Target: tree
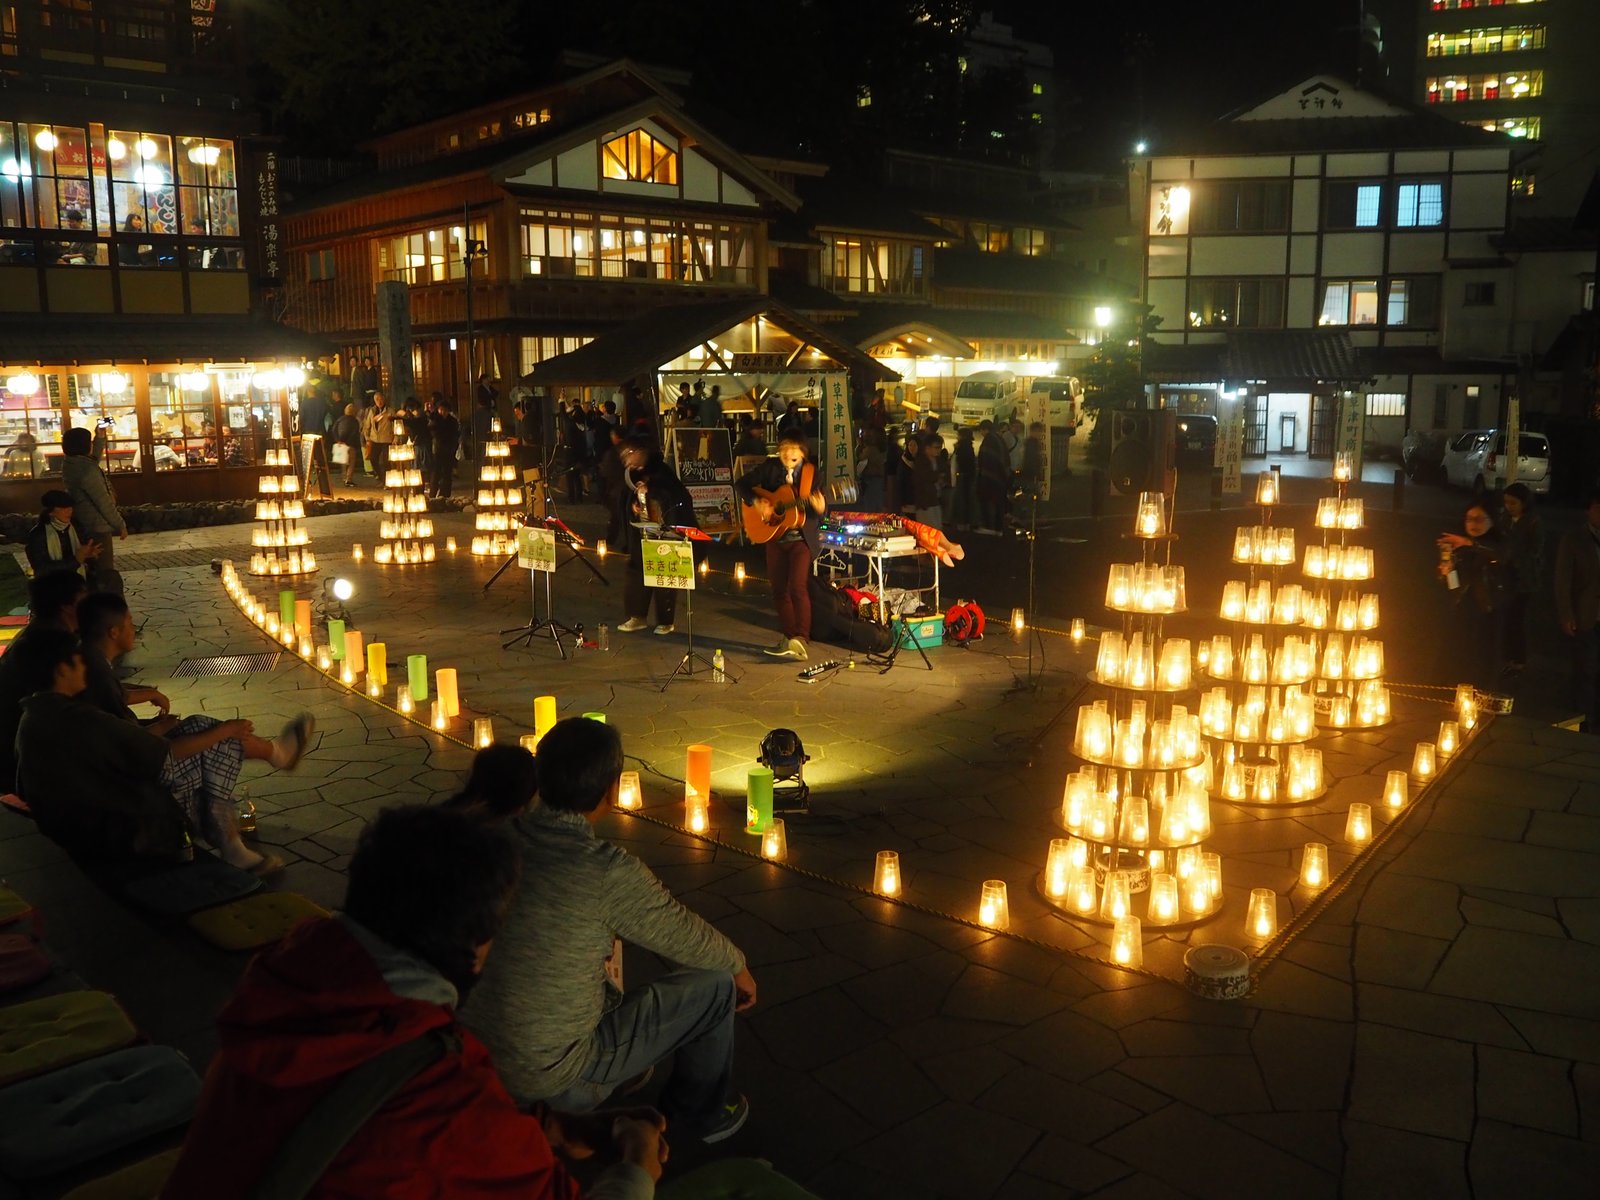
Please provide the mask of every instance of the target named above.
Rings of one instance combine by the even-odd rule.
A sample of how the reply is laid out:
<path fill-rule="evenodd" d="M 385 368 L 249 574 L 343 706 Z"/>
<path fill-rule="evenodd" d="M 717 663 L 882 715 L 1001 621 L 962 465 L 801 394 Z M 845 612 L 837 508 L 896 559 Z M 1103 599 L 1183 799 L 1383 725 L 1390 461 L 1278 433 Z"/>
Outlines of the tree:
<path fill-rule="evenodd" d="M 511 91 L 522 69 L 518 59 L 519 7 L 513 0 L 473 0 L 470 17 L 423 0 L 272 0 L 246 9 L 246 41 L 258 65 L 260 92 L 286 133 L 297 136 L 307 148 L 342 152 L 361 140 Z"/>
<path fill-rule="evenodd" d="M 1108 464 L 1111 450 L 1109 425 L 1099 420 L 1103 412 L 1145 407 L 1144 381 L 1142 369 L 1142 354 L 1145 341 L 1161 322 L 1161 318 L 1152 316 L 1152 306 L 1129 301 L 1109 305 L 1111 316 L 1093 356 L 1081 374 L 1085 390 L 1084 409 L 1094 412 L 1096 418 L 1088 443 L 1091 461 L 1101 465 Z"/>

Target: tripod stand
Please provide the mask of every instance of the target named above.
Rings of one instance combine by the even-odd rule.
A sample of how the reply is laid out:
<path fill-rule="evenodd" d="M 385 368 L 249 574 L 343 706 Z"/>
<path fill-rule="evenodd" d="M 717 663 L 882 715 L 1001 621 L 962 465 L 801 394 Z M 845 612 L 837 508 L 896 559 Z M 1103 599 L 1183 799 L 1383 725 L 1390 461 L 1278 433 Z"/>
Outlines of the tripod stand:
<path fill-rule="evenodd" d="M 550 518 L 524 517 L 524 525 L 552 530 L 558 546 L 567 545 L 570 558 L 548 571 L 530 571 L 530 618 L 526 625 L 499 630 L 501 634 L 512 633 L 518 635 L 501 644 L 504 650 L 519 643 L 530 646 L 535 638 L 547 633 L 565 661 L 569 657 L 561 635 L 566 634 L 581 640 L 583 626 L 571 627 L 556 620 L 553 607 L 552 578 L 556 571 L 575 559 L 584 563 L 594 576 L 609 587 L 609 581 L 582 553 L 574 538 Z M 544 574 L 545 616 L 541 621 L 538 617 L 538 585 L 533 577 L 538 574 Z M 517 560 L 518 555 L 514 552 L 484 587 L 485 594 L 495 580 Z"/>
<path fill-rule="evenodd" d="M 1026 681 L 1017 681 L 1004 695 L 1037 691 L 1041 681 L 1034 673 L 1034 653 L 1035 641 L 1040 638 L 1035 622 L 1036 610 L 1036 571 L 1038 492 L 1036 487 L 1031 494 L 1030 521 L 1025 536 L 1028 547 L 1027 639 L 1028 661 Z M 1042 639 L 1039 643 L 1040 676 L 1044 670 Z"/>
<path fill-rule="evenodd" d="M 692 604 L 694 589 L 690 587 L 684 591 L 685 618 L 684 622 L 687 641 L 686 652 L 662 685 L 659 691 L 664 693 L 674 680 L 680 677 L 691 678 L 698 673 L 704 674 L 713 672 L 715 668 L 712 662 L 694 649 Z M 696 666 L 697 662 L 701 669 L 697 671 Z"/>

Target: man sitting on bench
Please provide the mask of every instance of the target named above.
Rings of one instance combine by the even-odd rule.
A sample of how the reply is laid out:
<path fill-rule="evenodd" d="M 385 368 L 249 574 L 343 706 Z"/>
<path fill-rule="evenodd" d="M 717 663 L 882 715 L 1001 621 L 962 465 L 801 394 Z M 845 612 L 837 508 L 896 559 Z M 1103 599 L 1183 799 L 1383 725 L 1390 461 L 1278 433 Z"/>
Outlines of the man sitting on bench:
<path fill-rule="evenodd" d="M 17 771 L 15 743 L 24 698 L 32 689 L 23 680 L 23 663 L 28 658 L 27 647 L 43 633 L 49 631 L 77 632 L 76 604 L 87 589 L 85 581 L 74 572 L 54 572 L 33 578 L 28 584 L 30 622 L 10 644 L 0 662 L 0 791 L 15 791 Z"/>
<path fill-rule="evenodd" d="M 245 755 L 242 740 L 252 736 L 251 722 L 189 718 L 197 727 L 178 726 L 166 737 L 81 701 L 87 680 L 83 653 L 75 636 L 51 631 L 27 647 L 22 665 L 24 685 L 30 687 L 17 735 L 19 791 L 45 834 L 71 850 L 106 859 L 182 857 L 186 844 L 185 812 L 192 816 L 226 863 L 263 875 L 283 868 L 282 859 L 251 850 L 239 837 L 231 793 Z M 297 762 L 312 728 L 309 716 L 295 721 L 285 739 L 294 746 L 291 763 Z"/>

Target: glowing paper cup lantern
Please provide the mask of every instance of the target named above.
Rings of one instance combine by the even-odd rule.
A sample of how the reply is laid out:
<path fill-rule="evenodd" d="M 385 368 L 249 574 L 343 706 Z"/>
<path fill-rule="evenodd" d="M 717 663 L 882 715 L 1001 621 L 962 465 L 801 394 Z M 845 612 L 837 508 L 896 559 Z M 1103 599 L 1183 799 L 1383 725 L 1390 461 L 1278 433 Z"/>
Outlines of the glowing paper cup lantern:
<path fill-rule="evenodd" d="M 1246 925 L 1246 936 L 1257 939 L 1265 940 L 1275 935 L 1277 931 L 1277 895 L 1271 888 L 1256 888 L 1251 890 Z"/>
<path fill-rule="evenodd" d="M 703 744 L 691 744 L 686 749 L 685 798 L 687 803 L 700 802 L 708 802 L 711 794 L 710 785 L 713 747 Z"/>
<path fill-rule="evenodd" d="M 642 807 L 642 797 L 639 773 L 634 771 L 625 771 L 620 774 L 617 806 L 623 810 L 636 811 Z"/>
<path fill-rule="evenodd" d="M 1432 778 L 1436 770 L 1436 746 L 1432 743 L 1421 742 L 1416 745 L 1412 767 L 1412 773 L 1418 780 L 1426 780 Z"/>
<path fill-rule="evenodd" d="M 1055 838 L 1050 841 L 1045 871 L 1045 892 L 1053 899 L 1059 900 L 1065 898 L 1069 890 L 1073 868 L 1071 853 L 1071 838 Z"/>
<path fill-rule="evenodd" d="M 1111 952 L 1112 961 L 1120 966 L 1138 968 L 1143 966 L 1141 923 L 1136 916 L 1127 915 L 1116 920 L 1113 929 Z"/>
<path fill-rule="evenodd" d="M 473 730 L 473 745 L 480 749 L 486 748 L 492 745 L 494 740 L 492 719 L 488 717 L 479 717 L 474 719 Z"/>
<path fill-rule="evenodd" d="M 1404 808 L 1409 798 L 1409 778 L 1407 772 L 1400 770 L 1387 771 L 1384 793 L 1384 805 L 1391 810 L 1398 810 Z"/>
<path fill-rule="evenodd" d="M 902 892 L 902 883 L 898 852 L 891 850 L 883 850 L 876 853 L 873 886 L 874 892 L 885 897 L 898 897 Z"/>
<path fill-rule="evenodd" d="M 781 861 L 787 858 L 786 826 L 783 819 L 775 817 L 771 819 L 770 826 L 762 835 L 761 852 L 763 858 L 773 861 Z"/>
<path fill-rule="evenodd" d="M 1370 842 L 1372 835 L 1372 823 L 1371 808 L 1369 804 L 1358 802 L 1349 805 L 1345 835 L 1346 841 L 1353 845 L 1363 846 Z"/>
<path fill-rule="evenodd" d="M 1328 849 L 1324 843 L 1308 842 L 1304 847 L 1299 881 L 1301 885 L 1313 890 L 1319 890 L 1327 885 L 1329 878 Z"/>
<path fill-rule="evenodd" d="M 1006 883 L 1001 880 L 986 880 L 981 887 L 979 914 L 979 923 L 986 927 L 999 930 L 1009 929 L 1009 914 Z"/>

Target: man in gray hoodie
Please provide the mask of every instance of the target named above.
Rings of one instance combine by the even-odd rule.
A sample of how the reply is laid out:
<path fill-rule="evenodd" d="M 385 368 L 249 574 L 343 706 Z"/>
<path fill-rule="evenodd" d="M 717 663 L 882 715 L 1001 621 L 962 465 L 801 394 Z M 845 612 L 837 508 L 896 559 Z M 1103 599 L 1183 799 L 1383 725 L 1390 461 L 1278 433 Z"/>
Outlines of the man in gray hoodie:
<path fill-rule="evenodd" d="M 537 753 L 540 803 L 513 823 L 522 849 L 523 871 L 510 912 L 462 1016 L 490 1048 L 506 1087 L 520 1104 L 545 1099 L 554 1108 L 581 1112 L 595 1107 L 625 1082 L 641 1086 L 660 1060 L 674 1054 L 673 1074 L 660 1096 L 660 1107 L 678 1131 L 706 1142 L 719 1142 L 735 1134 L 749 1114 L 746 1099 L 733 1090 L 734 1015 L 756 1003 L 756 985 L 739 950 L 723 935 L 677 901 L 641 861 L 595 836 L 592 827 L 615 803 L 623 761 L 621 738 L 613 727 L 585 717 L 560 721 L 541 739 Z M 607 966 L 620 951 L 617 938 L 649 950 L 680 968 L 647 985 L 622 992 L 608 981 Z"/>
<path fill-rule="evenodd" d="M 112 542 L 114 537 L 125 539 L 128 535 L 127 525 L 118 508 L 112 486 L 96 460 L 105 448 L 104 427 L 97 436 L 81 426 L 63 430 L 61 442 L 63 452 L 62 480 L 73 501 L 75 523 L 83 540 L 98 543 L 100 551 L 91 568 L 90 583 L 95 590 L 124 593 L 122 576 L 115 568 Z"/>

